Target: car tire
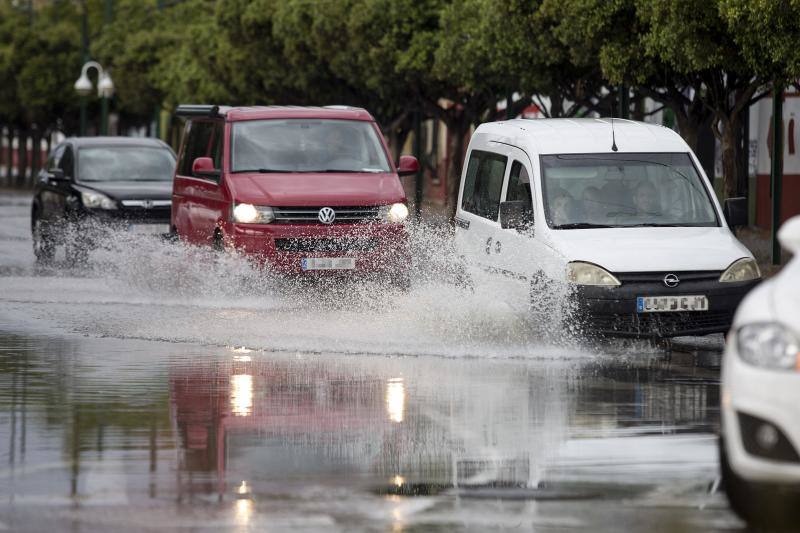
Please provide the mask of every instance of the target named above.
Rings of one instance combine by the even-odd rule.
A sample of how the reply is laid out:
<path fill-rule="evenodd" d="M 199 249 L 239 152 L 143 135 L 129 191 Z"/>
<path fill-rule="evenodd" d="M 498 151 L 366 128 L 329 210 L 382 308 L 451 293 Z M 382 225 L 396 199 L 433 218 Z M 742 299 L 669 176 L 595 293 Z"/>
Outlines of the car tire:
<path fill-rule="evenodd" d="M 778 487 L 767 484 L 750 482 L 742 478 L 734 472 L 729 463 L 723 439 L 719 438 L 719 454 L 722 483 L 731 507 L 736 514 L 750 525 L 759 528 L 768 528 L 776 530 L 789 530 L 795 528 L 800 515 L 797 509 L 800 502 L 800 493 L 782 490 Z"/>
<path fill-rule="evenodd" d="M 47 228 L 47 224 L 42 220 L 38 216 L 34 215 L 32 223 L 32 229 L 33 249 L 36 263 L 44 265 L 52 263 L 55 255 L 55 243 L 51 234 Z"/>

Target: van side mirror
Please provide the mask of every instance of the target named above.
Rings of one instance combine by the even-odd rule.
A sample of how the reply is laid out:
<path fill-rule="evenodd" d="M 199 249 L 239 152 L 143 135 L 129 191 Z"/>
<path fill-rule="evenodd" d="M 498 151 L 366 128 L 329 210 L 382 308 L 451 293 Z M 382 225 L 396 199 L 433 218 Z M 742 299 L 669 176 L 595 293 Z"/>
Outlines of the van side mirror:
<path fill-rule="evenodd" d="M 518 231 L 523 231 L 533 227 L 533 212 L 525 201 L 507 201 L 500 203 L 499 210 L 499 218 L 502 229 L 514 229 Z"/>
<path fill-rule="evenodd" d="M 220 170 L 214 168 L 213 160 L 209 157 L 198 157 L 193 161 L 192 168 L 192 174 L 196 176 L 214 178 L 219 178 L 220 174 Z"/>
<path fill-rule="evenodd" d="M 419 170 L 420 166 L 418 161 L 416 157 L 408 155 L 400 156 L 399 161 L 397 165 L 397 171 L 399 176 L 404 176 L 416 174 Z"/>
<path fill-rule="evenodd" d="M 747 199 L 743 197 L 737 197 L 735 198 L 729 198 L 725 201 L 723 210 L 725 218 L 729 226 L 733 228 L 737 227 L 746 226 L 748 222 L 748 210 Z"/>

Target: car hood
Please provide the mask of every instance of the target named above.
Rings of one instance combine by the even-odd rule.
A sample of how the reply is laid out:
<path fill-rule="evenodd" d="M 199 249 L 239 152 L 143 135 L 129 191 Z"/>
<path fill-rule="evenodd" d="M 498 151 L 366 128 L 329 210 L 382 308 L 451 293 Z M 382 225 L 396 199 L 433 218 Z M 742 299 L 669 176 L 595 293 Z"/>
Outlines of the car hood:
<path fill-rule="evenodd" d="M 232 174 L 227 183 L 236 202 L 280 207 L 285 206 L 335 206 L 378 205 L 406 201 L 405 193 L 396 174 L 388 173 L 282 173 L 256 174 Z"/>
<path fill-rule="evenodd" d="M 137 199 L 166 200 L 170 199 L 172 194 L 172 180 L 166 181 L 125 181 L 103 182 L 78 182 L 79 186 L 92 189 L 100 192 L 118 200 Z"/>
<path fill-rule="evenodd" d="M 552 230 L 551 245 L 569 261 L 587 261 L 598 265 L 612 272 L 693 271 L 712 270 L 723 270 L 736 260 L 745 257 L 752 257 L 751 253 L 735 238 L 727 228 L 664 227 L 660 228 L 619 228 L 597 229 Z"/>

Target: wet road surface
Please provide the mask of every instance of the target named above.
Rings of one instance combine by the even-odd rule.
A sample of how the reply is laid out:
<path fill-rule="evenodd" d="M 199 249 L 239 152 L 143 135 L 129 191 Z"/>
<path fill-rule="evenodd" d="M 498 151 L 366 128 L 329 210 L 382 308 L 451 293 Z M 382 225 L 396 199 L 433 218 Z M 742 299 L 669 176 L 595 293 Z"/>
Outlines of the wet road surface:
<path fill-rule="evenodd" d="M 440 281 L 448 275 L 447 261 L 436 259 L 446 236 L 416 234 L 420 270 L 414 288 L 406 294 L 375 285 L 292 285 L 254 271 L 243 261 L 134 236 L 120 236 L 112 249 L 95 252 L 88 268 L 58 263 L 46 269 L 34 268 L 29 236 L 28 199 L 7 193 L 0 198 L 0 530 L 21 531 L 317 531 L 711 531 L 740 531 L 744 528 L 716 489 L 720 338 L 689 342 L 693 349 L 668 353 L 639 342 L 590 345 L 568 336 L 546 335 L 521 312 L 502 303 L 488 283 L 470 291 Z"/>

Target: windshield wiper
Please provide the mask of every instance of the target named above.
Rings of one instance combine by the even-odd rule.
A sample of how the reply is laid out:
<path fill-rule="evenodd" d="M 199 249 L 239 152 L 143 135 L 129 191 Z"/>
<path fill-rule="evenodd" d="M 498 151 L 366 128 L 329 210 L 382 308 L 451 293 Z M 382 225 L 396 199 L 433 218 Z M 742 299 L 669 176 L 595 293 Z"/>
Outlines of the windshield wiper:
<path fill-rule="evenodd" d="M 623 227 L 706 227 L 695 223 L 641 223 L 639 224 L 626 225 Z"/>
<path fill-rule="evenodd" d="M 249 169 L 235 170 L 230 173 L 239 173 L 292 173 L 298 171 L 283 169 L 278 169 L 261 168 L 257 169 Z"/>
<path fill-rule="evenodd" d="M 621 226 L 598 224 L 581 222 L 579 223 L 567 223 L 553 226 L 553 229 L 584 229 L 607 228 L 613 228 Z"/>
<path fill-rule="evenodd" d="M 375 170 L 351 169 L 321 169 L 317 170 L 309 170 L 306 172 L 313 173 L 379 173 L 384 171 Z"/>

